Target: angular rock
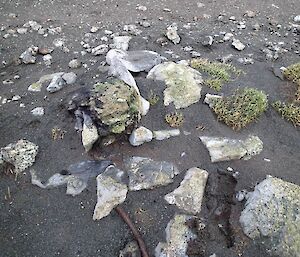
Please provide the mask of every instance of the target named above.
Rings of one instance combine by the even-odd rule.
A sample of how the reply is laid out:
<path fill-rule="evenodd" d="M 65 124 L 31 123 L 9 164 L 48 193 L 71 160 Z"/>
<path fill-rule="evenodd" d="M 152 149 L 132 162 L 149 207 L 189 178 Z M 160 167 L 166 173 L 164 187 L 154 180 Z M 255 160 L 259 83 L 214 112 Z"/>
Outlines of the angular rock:
<path fill-rule="evenodd" d="M 65 80 L 62 79 L 62 76 L 56 75 L 58 76 L 54 76 L 51 81 L 47 88 L 47 90 L 49 93 L 53 93 L 58 91 L 62 89 L 66 83 Z"/>
<path fill-rule="evenodd" d="M 120 257 L 142 257 L 140 252 L 139 247 L 136 241 L 131 241 L 133 242 L 130 242 L 126 245 L 124 249 L 120 251 L 119 256 Z"/>
<path fill-rule="evenodd" d="M 89 126 L 88 126 L 85 124 L 83 124 L 82 137 L 82 143 L 84 147 L 86 152 L 90 151 L 92 149 L 93 145 L 98 139 L 99 137 L 97 129 L 95 125 L 93 124 Z"/>
<path fill-rule="evenodd" d="M 49 54 L 43 56 L 43 60 L 46 66 L 50 66 L 52 63 L 52 56 Z"/>
<path fill-rule="evenodd" d="M 128 32 L 133 35 L 139 35 L 143 32 L 142 31 L 138 29 L 136 25 L 132 24 L 128 24 L 130 25 L 124 25 L 123 30 Z"/>
<path fill-rule="evenodd" d="M 142 126 L 140 126 L 140 127 L 134 130 L 133 131 L 129 138 L 130 145 L 137 146 L 141 145 L 146 142 L 150 142 L 153 138 L 153 134 L 152 131 Z"/>
<path fill-rule="evenodd" d="M 179 215 L 177 214 L 168 224 L 166 228 L 166 243 L 159 242 L 155 250 L 155 257 L 188 257 L 187 253 L 188 243 L 192 240 L 196 238 L 196 235 L 191 231 L 186 223 L 193 218 L 191 216 L 183 215 Z"/>
<path fill-rule="evenodd" d="M 99 220 L 106 216 L 118 205 L 125 201 L 128 190 L 126 184 L 122 183 L 122 179 L 124 172 L 112 166 L 107 168 L 107 169 L 104 173 L 97 176 L 97 204 L 96 204 L 93 216 L 93 220 Z"/>
<path fill-rule="evenodd" d="M 252 156 L 258 155 L 263 149 L 263 142 L 256 136 L 250 136 L 244 140 L 240 140 L 232 139 L 221 137 L 213 137 L 201 136 L 200 139 L 204 145 L 205 145 L 209 152 L 212 162 L 228 161 L 230 160 L 241 159 L 248 160 L 252 158 Z"/>
<path fill-rule="evenodd" d="M 38 107 L 34 108 L 32 111 L 31 109 L 31 114 L 34 116 L 43 116 L 44 114 L 44 108 L 42 107 Z"/>
<path fill-rule="evenodd" d="M 75 83 L 76 79 L 77 79 L 77 75 L 73 72 L 68 72 L 70 73 L 65 73 L 62 75 L 62 79 L 68 84 L 71 84 Z"/>
<path fill-rule="evenodd" d="M 92 49 L 91 53 L 95 56 L 102 55 L 108 52 L 108 45 L 104 44 L 100 44 L 102 45 L 99 45 L 96 47 Z"/>
<path fill-rule="evenodd" d="M 125 160 L 125 167 L 129 177 L 129 190 L 134 191 L 145 189 L 152 189 L 159 186 L 163 186 L 172 183 L 175 175 L 179 174 L 177 167 L 171 163 L 163 161 L 155 161 L 149 158 L 139 157 L 132 157 Z"/>
<path fill-rule="evenodd" d="M 294 22 L 299 23 L 300 23 L 300 15 L 298 15 L 294 17 Z"/>
<path fill-rule="evenodd" d="M 42 85 L 43 83 L 51 81 L 54 77 L 58 77 L 63 75 L 65 73 L 61 72 L 57 72 L 59 73 L 48 74 L 43 76 L 36 82 L 32 84 L 28 87 L 28 91 L 35 92 L 40 92 L 42 87 Z"/>
<path fill-rule="evenodd" d="M 167 27 L 166 33 L 166 37 L 175 44 L 179 44 L 181 39 L 180 38 L 178 34 L 177 35 L 177 30 L 178 30 L 177 26 L 174 22 L 173 24 Z"/>
<path fill-rule="evenodd" d="M 36 61 L 36 57 L 35 57 L 38 51 L 38 47 L 31 47 L 26 50 L 26 51 L 21 54 L 19 58 L 21 59 L 24 64 L 34 64 Z"/>
<path fill-rule="evenodd" d="M 157 140 L 163 140 L 167 139 L 171 137 L 179 136 L 180 134 L 180 130 L 178 129 L 172 129 L 170 130 L 165 130 L 153 131 L 153 138 L 155 138 Z"/>
<path fill-rule="evenodd" d="M 130 41 L 132 37 L 128 36 L 115 36 L 113 39 L 113 45 L 112 43 L 111 48 L 119 49 L 125 51 L 127 51 L 129 47 L 129 41 Z"/>
<path fill-rule="evenodd" d="M 236 50 L 241 51 L 245 49 L 245 45 L 239 40 L 237 39 L 233 39 L 232 45 Z"/>
<path fill-rule="evenodd" d="M 248 194 L 249 196 L 240 217 L 240 222 L 245 234 L 251 238 L 256 239 L 260 242 L 276 256 L 289 257 L 295 257 L 299 256 L 300 250 L 300 197 L 300 186 L 287 182 L 280 179 L 269 176 L 256 186 L 254 192 Z"/>
<path fill-rule="evenodd" d="M 179 208 L 183 210 L 189 214 L 193 214 L 195 215 L 201 211 L 201 206 L 207 179 L 208 177 L 208 172 L 204 170 L 195 167 L 188 170 L 184 178 L 179 187 L 172 192 L 168 194 L 164 197 L 166 201 L 170 204 L 175 204 Z"/>
<path fill-rule="evenodd" d="M 205 96 L 204 103 L 208 104 L 211 109 L 214 105 L 216 99 L 219 99 L 223 97 L 219 95 L 215 95 L 207 93 Z"/>
<path fill-rule="evenodd" d="M 0 165 L 4 162 L 11 164 L 14 166 L 14 173 L 17 175 L 33 165 L 35 161 L 36 156 L 38 152 L 38 146 L 31 142 L 30 141 L 21 139 L 15 143 L 12 143 L 0 149 Z"/>
<path fill-rule="evenodd" d="M 149 79 L 161 80 L 165 82 L 166 88 L 164 91 L 164 105 L 167 106 L 173 102 L 176 109 L 185 108 L 199 101 L 201 97 L 201 91 L 202 87 L 201 84 L 203 80 L 200 73 L 194 69 L 183 64 L 177 64 L 173 62 L 166 62 L 156 66 L 152 69 L 150 71 L 147 77 Z"/>
<path fill-rule="evenodd" d="M 70 61 L 68 65 L 69 67 L 70 68 L 75 69 L 80 68 L 82 64 L 81 61 L 78 60 L 78 59 L 74 59 Z"/>

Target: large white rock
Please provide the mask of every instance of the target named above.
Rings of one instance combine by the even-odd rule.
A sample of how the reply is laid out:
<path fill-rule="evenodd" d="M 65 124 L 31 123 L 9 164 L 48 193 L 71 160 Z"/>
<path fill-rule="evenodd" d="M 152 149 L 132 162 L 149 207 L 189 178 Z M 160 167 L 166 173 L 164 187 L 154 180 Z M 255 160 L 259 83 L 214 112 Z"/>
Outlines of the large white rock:
<path fill-rule="evenodd" d="M 134 146 L 138 146 L 141 145 L 146 142 L 150 142 L 153 138 L 153 134 L 152 131 L 142 126 L 141 126 L 138 128 L 133 130 L 132 134 L 130 135 L 129 140 L 130 144 Z"/>
<path fill-rule="evenodd" d="M 204 170 L 195 167 L 188 170 L 184 178 L 179 187 L 170 193 L 165 196 L 165 200 L 170 204 L 175 204 L 179 208 L 185 211 L 190 214 L 194 214 L 195 215 L 201 211 L 202 198 L 204 194 L 206 183 L 208 176 L 208 172 Z"/>

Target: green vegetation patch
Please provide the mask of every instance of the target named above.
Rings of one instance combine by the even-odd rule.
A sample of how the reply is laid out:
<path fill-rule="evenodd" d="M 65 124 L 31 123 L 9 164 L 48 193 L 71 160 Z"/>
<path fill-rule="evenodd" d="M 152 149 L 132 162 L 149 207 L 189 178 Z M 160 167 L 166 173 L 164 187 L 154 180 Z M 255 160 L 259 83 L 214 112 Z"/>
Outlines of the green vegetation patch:
<path fill-rule="evenodd" d="M 289 121 L 293 123 L 294 126 L 300 126 L 300 107 L 293 104 L 294 103 L 288 104 L 280 102 L 282 101 L 277 101 L 272 104 L 272 105 L 277 112 L 284 118 Z"/>
<path fill-rule="evenodd" d="M 205 85 L 219 92 L 222 88 L 223 84 L 230 82 L 233 78 L 233 77 L 237 77 L 243 73 L 243 71 L 236 68 L 233 65 L 224 63 L 216 62 L 212 62 L 206 59 L 198 58 L 200 59 L 192 59 L 191 62 L 191 67 L 207 75 L 207 77 L 204 81 Z"/>
<path fill-rule="evenodd" d="M 283 73 L 286 79 L 287 79 L 294 82 L 298 87 L 295 96 L 295 100 L 296 102 L 300 102 L 300 62 L 295 64 L 294 64 L 287 67 L 287 69 L 283 71 Z"/>
<path fill-rule="evenodd" d="M 219 120 L 223 121 L 227 125 L 231 127 L 235 130 L 239 130 L 247 125 L 252 122 L 258 119 L 258 118 L 267 108 L 268 104 L 267 95 L 262 91 L 252 88 L 245 88 L 243 89 L 237 89 L 235 93 L 231 96 L 222 98 L 215 99 L 212 108 L 216 114 Z"/>
<path fill-rule="evenodd" d="M 165 115 L 165 121 L 172 127 L 177 128 L 181 126 L 182 126 L 183 122 L 184 122 L 184 118 L 183 114 L 178 112 L 173 112 L 175 113 L 169 113 Z"/>

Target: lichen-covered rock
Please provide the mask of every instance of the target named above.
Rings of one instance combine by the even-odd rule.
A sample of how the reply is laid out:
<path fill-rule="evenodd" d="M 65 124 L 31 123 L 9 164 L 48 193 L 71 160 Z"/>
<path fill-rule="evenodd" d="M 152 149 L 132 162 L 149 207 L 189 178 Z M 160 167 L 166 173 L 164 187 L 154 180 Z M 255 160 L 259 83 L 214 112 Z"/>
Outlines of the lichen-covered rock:
<path fill-rule="evenodd" d="M 125 160 L 125 167 L 129 177 L 129 190 L 134 191 L 145 189 L 152 189 L 159 186 L 163 186 L 172 183 L 175 175 L 179 174 L 177 167 L 171 163 L 163 161 L 155 161 L 149 158 L 139 157 L 132 157 Z"/>
<path fill-rule="evenodd" d="M 104 173 L 97 176 L 97 203 L 95 207 L 93 218 L 94 220 L 98 220 L 103 218 L 107 216 L 116 206 L 124 202 L 126 198 L 127 192 L 128 192 L 127 185 L 122 182 L 122 178 L 124 174 L 124 172 L 114 167 L 108 167 Z"/>
<path fill-rule="evenodd" d="M 250 193 L 246 203 L 245 208 L 241 213 L 240 222 L 246 235 L 253 239 L 257 239 L 261 242 L 277 256 L 288 257 L 299 257 L 300 249 L 300 197 L 300 187 L 294 184 L 282 180 L 280 179 L 269 176 L 256 186 L 254 192 Z"/>
<path fill-rule="evenodd" d="M 150 142 L 153 138 L 153 134 L 152 131 L 142 126 L 140 126 L 140 127 L 134 130 L 133 131 L 129 138 L 130 145 L 137 146 L 141 145 L 146 142 Z"/>
<path fill-rule="evenodd" d="M 168 224 L 166 230 L 166 243 L 159 242 L 155 250 L 155 257 L 188 257 L 187 253 L 186 253 L 189 241 L 190 241 L 196 238 L 196 235 L 192 233 L 186 223 L 193 217 L 183 215 L 176 215 Z"/>
<path fill-rule="evenodd" d="M 165 200 L 170 204 L 175 204 L 179 208 L 185 211 L 190 214 L 195 214 L 195 215 L 201 211 L 201 206 L 207 179 L 208 177 L 208 172 L 204 170 L 195 167 L 188 170 L 184 178 L 179 187 L 174 190 L 174 191 L 170 193 L 165 196 Z"/>
<path fill-rule="evenodd" d="M 31 142 L 30 141 L 21 139 L 15 143 L 12 143 L 0 149 L 0 163 L 6 162 L 12 164 L 14 167 L 14 173 L 17 175 L 33 165 L 35 161 L 36 156 L 38 152 L 38 146 Z"/>
<path fill-rule="evenodd" d="M 160 64 L 151 69 L 147 77 L 149 79 L 161 80 L 165 82 L 167 88 L 164 91 L 164 105 L 167 106 L 173 102 L 176 109 L 185 108 L 199 101 L 201 94 L 202 85 L 203 80 L 200 73 L 194 69 L 183 64 L 177 64 L 173 62 L 166 62 L 161 64 Z"/>
<path fill-rule="evenodd" d="M 263 142 L 256 136 L 249 136 L 247 139 L 243 140 L 232 139 L 221 137 L 210 137 L 204 136 L 199 138 L 209 151 L 212 162 L 229 161 L 229 160 L 240 159 L 249 160 L 253 156 L 259 154 L 263 149 Z"/>

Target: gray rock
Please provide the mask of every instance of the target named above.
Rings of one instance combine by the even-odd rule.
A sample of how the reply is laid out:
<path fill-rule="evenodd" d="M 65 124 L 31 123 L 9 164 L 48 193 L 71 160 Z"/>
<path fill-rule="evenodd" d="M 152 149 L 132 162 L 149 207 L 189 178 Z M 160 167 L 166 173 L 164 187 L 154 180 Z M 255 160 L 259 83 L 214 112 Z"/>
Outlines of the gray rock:
<path fill-rule="evenodd" d="M 205 96 L 204 103 L 208 104 L 211 109 L 214 106 L 215 100 L 222 98 L 223 98 L 223 97 L 219 95 L 215 95 L 207 93 Z"/>
<path fill-rule="evenodd" d="M 30 141 L 21 139 L 15 143 L 12 143 L 0 149 L 0 163 L 6 162 L 12 164 L 14 167 L 14 173 L 17 175 L 33 165 L 35 161 L 36 156 L 38 152 L 38 146 L 31 142 Z"/>
<path fill-rule="evenodd" d="M 194 69 L 183 64 L 177 64 L 173 62 L 166 62 L 156 66 L 152 69 L 150 71 L 146 78 L 150 79 L 161 80 L 165 82 L 166 88 L 164 91 L 164 105 L 167 106 L 173 102 L 176 109 L 185 108 L 199 101 L 201 97 L 202 84 L 203 80 L 200 73 Z"/>
<path fill-rule="evenodd" d="M 100 28 L 96 26 L 92 26 L 90 30 L 91 33 L 96 33 L 99 29 Z"/>
<path fill-rule="evenodd" d="M 108 48 L 109 49 L 107 44 L 102 44 L 100 45 L 99 45 L 91 50 L 92 55 L 96 56 L 101 55 L 102 55 L 108 52 Z"/>
<path fill-rule="evenodd" d="M 228 41 L 232 39 L 234 35 L 231 33 L 226 33 L 223 39 L 224 41 Z"/>
<path fill-rule="evenodd" d="M 26 50 L 26 51 L 21 54 L 19 58 L 21 59 L 24 64 L 34 64 L 36 61 L 36 57 L 35 57 L 38 51 L 38 47 L 31 47 Z"/>
<path fill-rule="evenodd" d="M 237 39 L 233 39 L 232 45 L 236 50 L 241 51 L 245 49 L 245 45 L 239 40 Z"/>
<path fill-rule="evenodd" d="M 297 185 L 281 180 L 281 179 L 269 176 L 256 186 L 254 192 L 248 194 L 249 196 L 245 205 L 245 209 L 241 212 L 240 220 L 244 233 L 252 239 L 256 239 L 270 250 L 273 255 L 285 257 L 298 257 L 300 252 L 300 198 L 300 187 Z"/>
<path fill-rule="evenodd" d="M 47 91 L 51 93 L 57 92 L 58 91 L 62 89 L 66 83 L 65 80 L 64 81 L 60 75 L 56 75 L 58 76 L 54 76 L 51 81 L 47 88 Z"/>
<path fill-rule="evenodd" d="M 76 79 L 77 79 L 77 75 L 73 72 L 69 72 L 71 73 L 65 73 L 62 75 L 62 79 L 68 84 L 72 84 L 75 83 Z"/>
<path fill-rule="evenodd" d="M 172 129 L 170 130 L 165 130 L 153 131 L 153 138 L 155 138 L 157 140 L 163 140 L 167 139 L 171 137 L 179 136 L 180 134 L 180 130 L 178 129 Z"/>
<path fill-rule="evenodd" d="M 177 167 L 171 163 L 163 161 L 155 161 L 149 158 L 139 157 L 132 157 L 125 160 L 125 167 L 128 173 L 129 177 L 129 190 L 134 191 L 145 189 L 152 189 L 159 186 L 163 186 L 172 183 L 175 175 L 179 174 Z"/>
<path fill-rule="evenodd" d="M 128 25 L 124 25 L 123 30 L 128 32 L 133 35 L 139 35 L 143 32 L 142 31 L 138 29 L 136 25 L 132 24 Z"/>
<path fill-rule="evenodd" d="M 43 56 L 43 60 L 46 66 L 50 66 L 52 63 L 52 56 L 49 54 Z"/>
<path fill-rule="evenodd" d="M 209 152 L 212 162 L 229 161 L 229 160 L 240 159 L 249 160 L 253 156 L 258 155 L 263 149 L 263 142 L 256 136 L 250 136 L 244 140 L 240 140 L 232 139 L 221 137 L 212 137 L 202 136 L 200 138 L 203 144 L 205 145 Z"/>
<path fill-rule="evenodd" d="M 130 144 L 134 146 L 138 146 L 141 145 L 146 142 L 150 142 L 153 138 L 153 134 L 152 131 L 142 126 L 141 126 L 138 128 L 133 130 L 131 136 L 130 134 L 129 140 Z"/>
<path fill-rule="evenodd" d="M 240 57 L 242 58 L 238 58 L 237 61 L 240 63 L 245 65 L 254 64 L 254 59 L 249 57 Z"/>
<path fill-rule="evenodd" d="M 195 167 L 188 170 L 184 178 L 179 187 L 172 192 L 168 194 L 164 197 L 166 201 L 170 204 L 175 204 L 179 208 L 183 210 L 189 214 L 193 214 L 195 215 L 201 211 L 202 200 L 208 176 L 208 172 L 204 170 Z"/>
<path fill-rule="evenodd" d="M 33 83 L 28 87 L 28 91 L 35 92 L 40 92 L 42 87 L 42 85 L 43 83 L 51 81 L 54 77 L 61 76 L 65 73 L 61 72 L 60 72 L 58 73 L 48 74 L 41 77 L 37 82 Z"/>
<path fill-rule="evenodd" d="M 81 61 L 78 60 L 78 59 L 74 59 L 70 61 L 68 65 L 70 68 L 75 69 L 80 68 L 82 65 Z"/>
<path fill-rule="evenodd" d="M 196 235 L 188 228 L 187 222 L 193 218 L 191 216 L 181 215 L 176 214 L 168 224 L 166 228 L 166 243 L 159 242 L 155 250 L 155 257 L 188 257 L 187 253 L 188 243 L 192 240 L 196 238 Z"/>
<path fill-rule="evenodd" d="M 93 220 L 99 220 L 106 216 L 118 205 L 125 201 L 128 190 L 126 184 L 122 183 L 122 179 L 124 172 L 112 166 L 113 167 L 108 167 L 104 173 L 97 176 L 97 204 L 96 204 L 93 216 Z"/>
<path fill-rule="evenodd" d="M 32 111 L 31 109 L 31 114 L 34 116 L 43 116 L 44 114 L 44 108 L 42 107 L 38 107 L 34 108 Z"/>
<path fill-rule="evenodd" d="M 120 251 L 119 256 L 120 257 L 142 257 L 140 252 L 139 247 L 136 241 L 131 241 L 133 242 L 130 242 L 126 245 L 124 249 Z"/>
<path fill-rule="evenodd" d="M 180 38 L 178 34 L 177 35 L 177 30 L 178 30 L 177 26 L 174 22 L 173 24 L 167 27 L 166 33 L 166 37 L 175 44 L 179 44 L 181 39 Z"/>
<path fill-rule="evenodd" d="M 129 36 L 115 36 L 113 39 L 113 45 L 112 43 L 111 48 L 120 49 L 124 51 L 127 51 L 129 47 L 129 41 L 133 38 Z"/>
<path fill-rule="evenodd" d="M 203 46 L 211 46 L 212 45 L 214 41 L 212 36 L 205 36 L 202 40 L 202 42 L 201 42 Z"/>
<path fill-rule="evenodd" d="M 27 28 L 17 28 L 17 33 L 20 34 L 26 34 L 28 30 Z"/>
<path fill-rule="evenodd" d="M 300 23 L 300 15 L 296 15 L 298 16 L 295 16 L 293 20 L 295 21 L 293 22 Z"/>
<path fill-rule="evenodd" d="M 88 126 L 85 124 L 83 124 L 82 137 L 82 143 L 86 151 L 87 152 L 91 150 L 93 146 L 93 144 L 97 141 L 99 137 L 97 129 L 95 125 L 93 124 Z"/>

